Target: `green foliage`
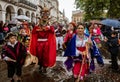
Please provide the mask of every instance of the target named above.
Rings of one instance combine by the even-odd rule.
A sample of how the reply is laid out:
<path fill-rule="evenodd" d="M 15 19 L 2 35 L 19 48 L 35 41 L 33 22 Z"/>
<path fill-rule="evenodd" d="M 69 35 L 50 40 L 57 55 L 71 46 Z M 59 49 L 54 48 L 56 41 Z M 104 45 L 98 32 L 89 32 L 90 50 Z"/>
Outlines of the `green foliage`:
<path fill-rule="evenodd" d="M 87 21 L 90 20 L 94 18 L 106 17 L 107 19 L 107 17 L 112 18 L 119 18 L 120 16 L 119 12 L 120 14 L 120 0 L 75 0 L 76 7 L 78 10 L 78 8 L 82 10 L 84 10 L 85 14 L 84 17 L 85 19 L 83 20 Z M 107 15 L 105 15 L 104 10 L 108 10 L 107 14 L 106 12 Z"/>

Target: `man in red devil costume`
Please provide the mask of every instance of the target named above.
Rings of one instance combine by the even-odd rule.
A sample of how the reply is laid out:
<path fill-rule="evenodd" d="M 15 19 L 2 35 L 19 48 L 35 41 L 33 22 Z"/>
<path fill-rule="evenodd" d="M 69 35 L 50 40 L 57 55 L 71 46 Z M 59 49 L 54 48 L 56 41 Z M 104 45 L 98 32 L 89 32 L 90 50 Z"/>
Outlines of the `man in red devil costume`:
<path fill-rule="evenodd" d="M 49 19 L 50 11 L 52 8 L 52 7 L 49 9 L 45 7 L 39 6 L 41 9 L 41 13 L 40 11 L 41 17 L 39 23 L 39 25 L 34 27 L 34 30 L 33 28 L 31 37 L 30 46 L 30 53 L 38 57 L 40 67 L 40 71 L 42 72 L 46 72 L 46 68 L 54 66 L 56 61 L 56 42 L 55 37 L 54 28 L 53 26 L 49 26 Z"/>

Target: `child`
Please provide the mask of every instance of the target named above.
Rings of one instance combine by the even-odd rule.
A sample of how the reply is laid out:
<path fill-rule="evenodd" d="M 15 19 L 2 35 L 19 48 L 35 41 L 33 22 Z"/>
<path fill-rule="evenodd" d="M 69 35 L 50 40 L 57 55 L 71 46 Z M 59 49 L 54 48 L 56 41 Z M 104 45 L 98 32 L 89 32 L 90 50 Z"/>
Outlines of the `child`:
<path fill-rule="evenodd" d="M 3 47 L 2 49 L 2 53 L 1 56 L 2 54 L 2 59 L 6 61 L 7 65 L 8 74 L 8 78 L 10 78 L 11 82 L 14 82 L 14 78 L 13 77 L 15 73 L 17 76 L 17 82 L 21 82 L 22 69 L 22 65 L 23 66 L 27 51 L 25 46 L 21 44 L 18 40 L 17 42 L 17 36 L 15 34 L 11 33 L 10 33 L 5 37 L 7 38 L 5 38 L 7 42 L 6 43 Z"/>

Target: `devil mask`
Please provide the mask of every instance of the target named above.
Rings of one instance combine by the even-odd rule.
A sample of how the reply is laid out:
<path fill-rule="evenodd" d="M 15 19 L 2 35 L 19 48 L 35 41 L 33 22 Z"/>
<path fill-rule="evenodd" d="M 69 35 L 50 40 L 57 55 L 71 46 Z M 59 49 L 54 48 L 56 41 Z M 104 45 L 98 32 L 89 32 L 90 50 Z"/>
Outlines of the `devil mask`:
<path fill-rule="evenodd" d="M 50 16 L 50 10 L 54 7 L 47 8 L 44 4 L 44 6 L 43 8 L 40 4 L 39 7 L 41 8 L 40 15 L 41 17 L 39 23 L 40 26 L 45 26 L 49 24 Z"/>

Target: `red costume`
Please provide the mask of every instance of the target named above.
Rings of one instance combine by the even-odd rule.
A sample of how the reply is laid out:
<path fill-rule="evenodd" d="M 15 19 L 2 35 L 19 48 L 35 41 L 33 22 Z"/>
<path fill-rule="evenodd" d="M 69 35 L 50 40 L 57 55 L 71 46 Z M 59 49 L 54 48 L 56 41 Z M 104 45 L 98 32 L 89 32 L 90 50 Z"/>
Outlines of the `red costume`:
<path fill-rule="evenodd" d="M 39 64 L 43 66 L 44 67 L 50 67 L 54 66 L 54 65 L 56 61 L 56 42 L 55 38 L 54 27 L 52 26 L 47 26 L 43 27 L 46 29 L 41 29 L 41 27 L 37 26 L 35 26 L 32 32 L 30 46 L 30 50 L 31 54 L 32 54 L 38 57 L 39 61 Z M 39 32 L 38 30 L 39 28 Z"/>

